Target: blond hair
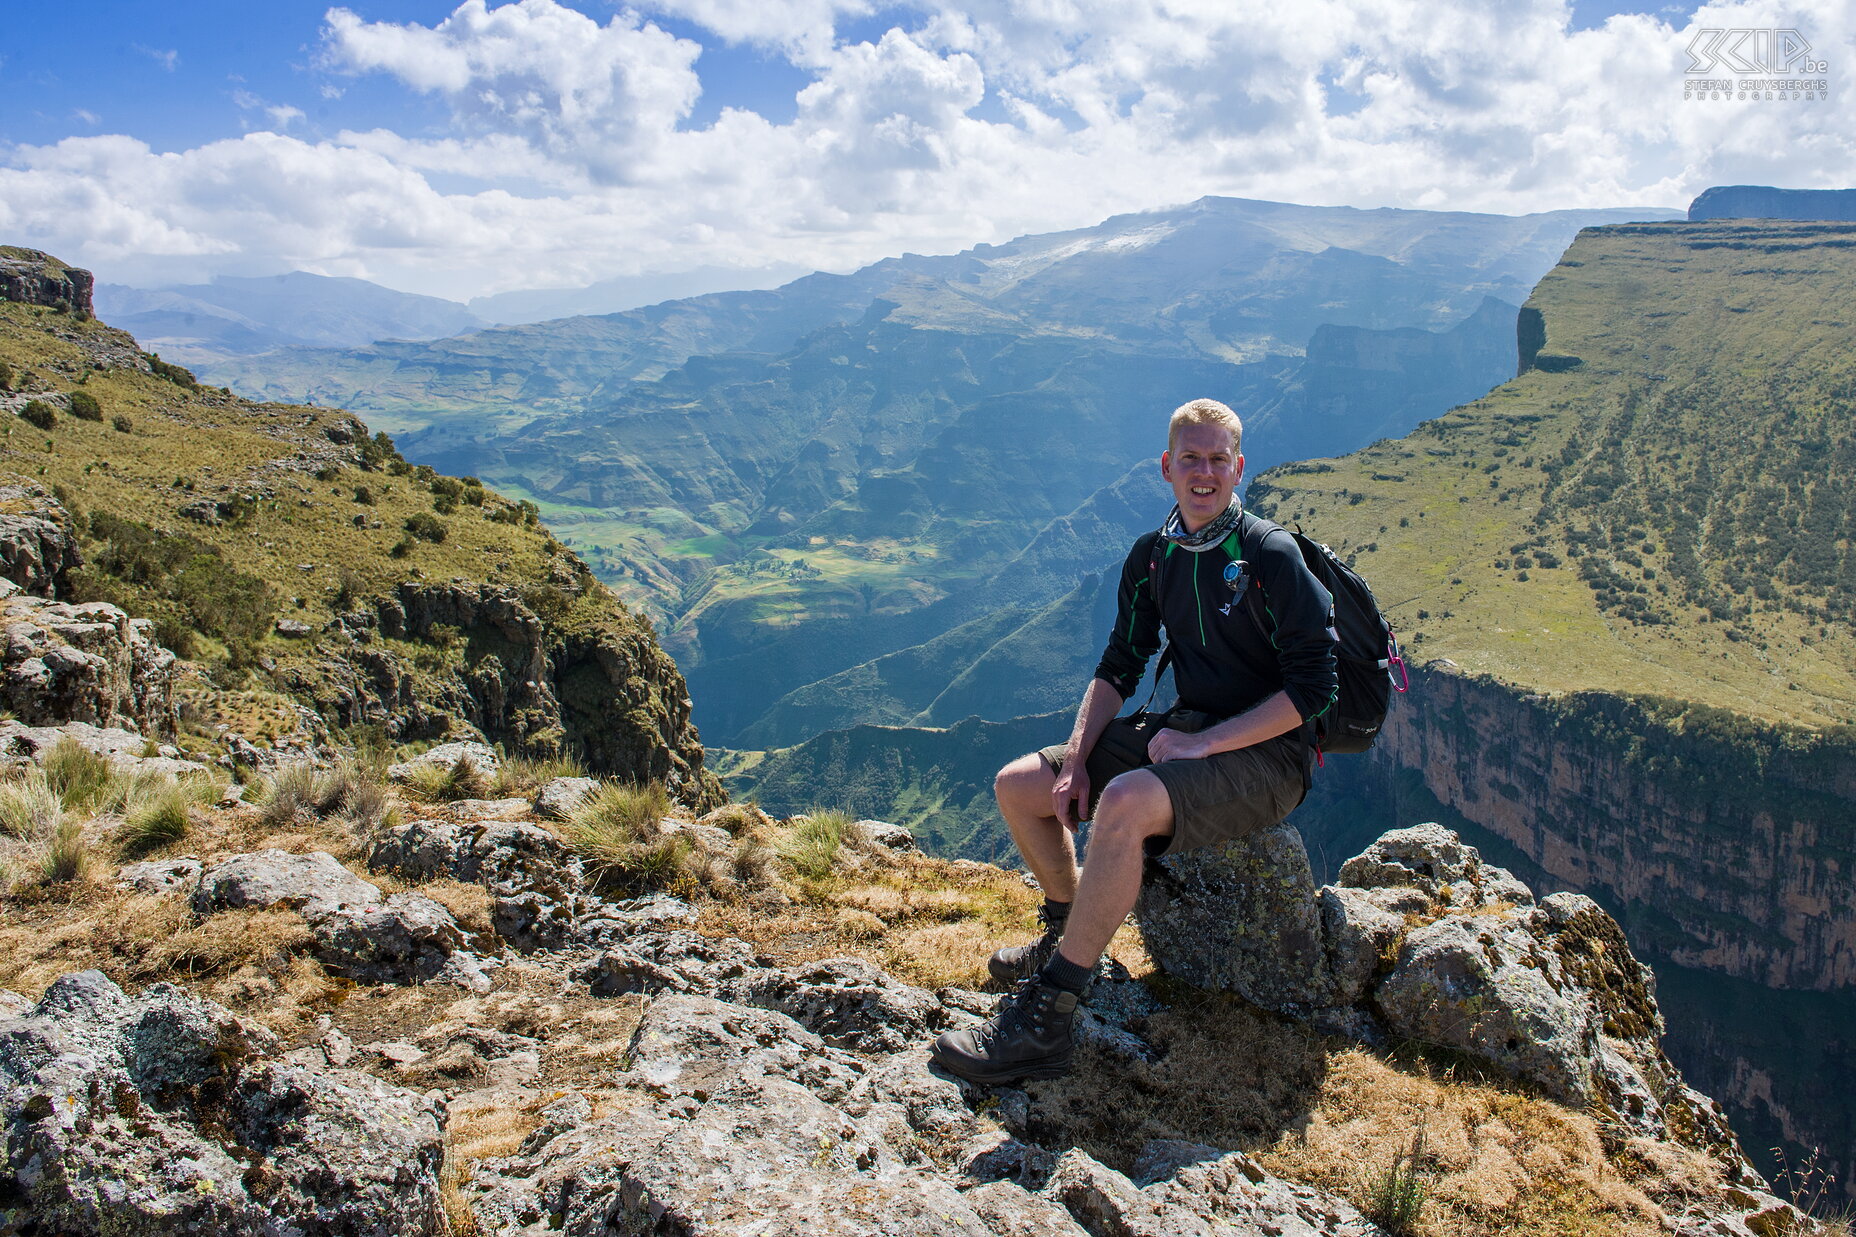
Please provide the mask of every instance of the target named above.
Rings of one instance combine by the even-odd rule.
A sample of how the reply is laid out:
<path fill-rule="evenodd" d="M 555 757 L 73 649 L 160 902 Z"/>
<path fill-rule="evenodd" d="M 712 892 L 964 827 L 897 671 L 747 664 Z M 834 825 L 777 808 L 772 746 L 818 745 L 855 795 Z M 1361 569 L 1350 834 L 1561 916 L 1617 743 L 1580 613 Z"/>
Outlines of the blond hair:
<path fill-rule="evenodd" d="M 1213 425 L 1227 429 L 1231 432 L 1233 456 L 1241 453 L 1242 423 L 1238 416 L 1225 404 L 1208 398 L 1200 398 L 1182 405 L 1171 414 L 1168 433 L 1168 451 L 1175 449 L 1177 435 L 1182 427 L 1190 425 Z"/>

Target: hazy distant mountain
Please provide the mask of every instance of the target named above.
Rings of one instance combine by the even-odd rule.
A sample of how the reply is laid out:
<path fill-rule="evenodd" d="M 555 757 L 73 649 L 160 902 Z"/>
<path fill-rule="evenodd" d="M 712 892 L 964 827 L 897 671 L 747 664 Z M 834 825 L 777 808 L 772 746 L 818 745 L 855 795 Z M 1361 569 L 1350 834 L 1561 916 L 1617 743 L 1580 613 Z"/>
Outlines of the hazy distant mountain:
<path fill-rule="evenodd" d="M 1688 209 L 1688 219 L 1692 221 L 1744 218 L 1764 218 L 1809 221 L 1856 221 L 1856 189 L 1828 190 L 1789 189 L 1766 186 L 1712 186 L 1695 198 Z"/>
<path fill-rule="evenodd" d="M 209 284 L 143 289 L 104 284 L 94 290 L 98 315 L 135 334 L 144 346 L 175 361 L 196 364 L 288 346 L 350 347 L 384 339 L 432 339 L 480 329 L 487 324 L 463 306 L 440 298 L 399 292 L 364 280 L 295 273 L 264 277 L 219 277 Z"/>
<path fill-rule="evenodd" d="M 576 316 L 607 315 L 672 300 L 694 297 L 716 292 L 754 290 L 774 288 L 809 273 L 806 268 L 783 262 L 756 269 L 705 266 L 685 271 L 613 278 L 581 288 L 528 289 L 472 298 L 467 307 L 485 323 L 520 325 Z"/>

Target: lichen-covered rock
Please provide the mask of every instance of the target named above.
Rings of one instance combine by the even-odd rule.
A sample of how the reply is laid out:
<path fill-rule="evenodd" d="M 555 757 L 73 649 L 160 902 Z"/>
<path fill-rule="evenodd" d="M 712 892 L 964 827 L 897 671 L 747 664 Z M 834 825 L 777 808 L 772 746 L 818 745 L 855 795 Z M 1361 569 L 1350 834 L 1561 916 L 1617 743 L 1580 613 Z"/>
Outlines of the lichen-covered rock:
<path fill-rule="evenodd" d="M 1285 823 L 1238 841 L 1162 859 L 1143 886 L 1135 912 L 1149 953 L 1166 972 L 1196 986 L 1235 992 L 1262 1007 L 1289 1013 L 1329 1004 L 1321 920 L 1307 854 L 1297 829 Z"/>
<path fill-rule="evenodd" d="M 11 720 L 0 722 L 0 766 L 11 767 L 40 762 L 63 741 L 68 740 L 89 751 L 105 757 L 119 772 L 177 776 L 208 771 L 206 764 L 166 754 L 147 755 L 151 740 L 150 736 L 114 727 L 97 727 L 81 722 L 68 722 L 54 726 L 30 726 Z M 156 752 L 175 753 L 178 749 L 162 744 Z"/>
<path fill-rule="evenodd" d="M 521 822 L 467 823 L 421 819 L 387 831 L 370 852 L 367 865 L 375 872 L 391 872 L 416 883 L 448 878 L 482 885 L 494 893 L 509 894 L 531 890 L 564 898 L 585 880 L 581 861 L 562 841 L 544 829 Z"/>
<path fill-rule="evenodd" d="M 67 573 L 83 563 L 68 511 L 47 491 L 35 482 L 11 476 L 0 479 L 0 577 L 18 585 L 21 590 L 45 598 L 55 598 L 65 591 Z"/>
<path fill-rule="evenodd" d="M 1270 1176 L 1250 1156 L 1172 1143 L 1155 1155 L 1143 1156 L 1149 1167 L 1162 1163 L 1161 1175 L 1142 1187 L 1078 1149 L 1069 1150 L 1058 1161 L 1043 1192 L 1062 1203 L 1087 1232 L 1128 1237 L 1220 1237 L 1224 1234 L 1265 1233 L 1281 1237 L 1376 1237 L 1381 1231 L 1347 1202 L 1331 1194 Z"/>
<path fill-rule="evenodd" d="M 595 996 L 668 992 L 715 994 L 727 982 L 762 971 L 751 947 L 737 938 L 704 936 L 688 931 L 644 931 L 605 951 L 575 973 L 578 980 L 587 984 Z"/>
<path fill-rule="evenodd" d="M 29 1219 L 23 1230 L 0 1218 L 7 1231 L 89 1234 L 316 1233 L 339 1237 L 436 1237 L 446 1229 L 437 1176 L 443 1155 L 439 1113 L 431 1101 L 363 1074 L 304 1068 L 270 1060 L 276 1044 L 271 1034 L 166 984 L 132 998 L 94 970 L 60 978 L 25 1016 L 0 1022 L 0 1125 L 7 1129 L 5 1173 L 0 1184 L 0 1216 Z"/>
<path fill-rule="evenodd" d="M 701 996 L 681 993 L 662 995 L 650 1003 L 632 1037 L 627 1054 L 632 1066 L 622 1077 L 660 1096 L 692 1095 L 704 1101 L 741 1077 L 766 1074 L 788 1079 L 831 1104 L 845 1099 L 862 1070 L 853 1057 L 830 1047 L 792 1019 L 773 1011 L 749 1008 Z"/>
<path fill-rule="evenodd" d="M 1531 906 L 1535 897 L 1525 884 L 1503 869 L 1483 863 L 1476 848 L 1462 842 L 1455 833 L 1433 822 L 1387 832 L 1373 842 L 1365 852 L 1343 863 L 1337 884 L 1355 888 L 1415 888 L 1445 908 L 1469 909 L 1503 903 Z"/>
<path fill-rule="evenodd" d="M 148 894 L 168 894 L 190 889 L 196 885 L 203 869 L 202 861 L 189 855 L 176 858 L 132 863 L 119 868 L 117 886 Z"/>
<path fill-rule="evenodd" d="M 172 736 L 178 723 L 172 694 L 175 655 L 155 641 L 153 625 L 106 603 L 67 604 L 22 593 L 0 600 L 0 628 L 4 633 L 4 648 L 0 652 L 0 702 L 19 720 L 29 725 L 55 726 L 71 722 L 133 730 L 149 736 Z"/>
<path fill-rule="evenodd" d="M 561 777 L 552 779 L 540 788 L 534 799 L 534 807 L 538 815 L 545 819 L 564 820 L 592 794 L 598 789 L 599 783 L 596 779 L 581 777 Z"/>
<path fill-rule="evenodd" d="M 867 1052 L 890 1053 L 921 1042 L 948 1025 L 940 1003 L 929 991 L 900 983 L 870 963 L 857 958 L 835 958 L 792 969 L 759 971 L 723 987 L 727 999 L 778 1011 L 791 1017 L 833 1046 Z"/>
<path fill-rule="evenodd" d="M 446 908 L 421 893 L 405 892 L 392 895 L 384 903 L 337 906 L 308 915 L 320 960 L 340 974 L 359 981 L 376 983 L 415 984 L 445 978 L 476 990 L 487 991 L 489 984 L 480 962 L 469 953 L 466 934 Z"/>
<path fill-rule="evenodd" d="M 382 901 L 379 888 L 348 871 L 326 852 L 298 855 L 272 848 L 224 859 L 206 868 L 192 896 L 192 907 L 199 914 L 244 907 L 265 908 L 281 905 L 296 909 L 308 916 L 332 911 L 344 905 L 368 905 Z"/>
<path fill-rule="evenodd" d="M 495 750 L 485 743 L 473 741 L 456 741 L 438 745 L 406 761 L 388 766 L 388 776 L 393 781 L 404 782 L 413 777 L 418 770 L 429 769 L 448 774 L 462 761 L 468 760 L 476 771 L 487 776 L 495 774 L 499 761 Z"/>
<path fill-rule="evenodd" d="M 1405 937 L 1395 965 L 1375 991 L 1375 999 L 1394 1034 L 1464 1050 L 1521 1078 L 1536 1082 L 1550 1094 L 1581 1107 L 1594 1095 L 1592 1072 L 1598 1052 L 1596 1012 L 1570 987 L 1559 958 L 1537 937 L 1533 917 L 1496 912 L 1445 917 L 1411 929 Z"/>
<path fill-rule="evenodd" d="M 1335 1005 L 1353 1005 L 1365 997 L 1376 976 L 1390 965 L 1391 957 L 1411 918 L 1431 910 L 1431 900 L 1420 890 L 1403 886 L 1377 889 L 1325 886 L 1318 892 L 1327 968 L 1330 978 L 1329 1001 Z"/>

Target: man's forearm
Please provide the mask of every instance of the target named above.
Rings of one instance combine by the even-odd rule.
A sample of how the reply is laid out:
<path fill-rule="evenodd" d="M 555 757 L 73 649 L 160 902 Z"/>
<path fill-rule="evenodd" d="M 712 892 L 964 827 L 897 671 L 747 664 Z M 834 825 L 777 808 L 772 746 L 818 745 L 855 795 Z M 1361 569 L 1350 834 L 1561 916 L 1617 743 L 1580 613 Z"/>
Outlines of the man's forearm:
<path fill-rule="evenodd" d="M 1260 743 L 1297 728 L 1302 724 L 1302 716 L 1285 691 L 1279 691 L 1252 708 L 1193 736 L 1205 746 L 1202 755 L 1234 750 Z"/>
<path fill-rule="evenodd" d="M 1085 757 L 1093 750 L 1094 744 L 1125 703 L 1125 698 L 1103 678 L 1093 678 L 1090 683 L 1079 707 L 1069 742 L 1069 749 L 1072 754 Z"/>

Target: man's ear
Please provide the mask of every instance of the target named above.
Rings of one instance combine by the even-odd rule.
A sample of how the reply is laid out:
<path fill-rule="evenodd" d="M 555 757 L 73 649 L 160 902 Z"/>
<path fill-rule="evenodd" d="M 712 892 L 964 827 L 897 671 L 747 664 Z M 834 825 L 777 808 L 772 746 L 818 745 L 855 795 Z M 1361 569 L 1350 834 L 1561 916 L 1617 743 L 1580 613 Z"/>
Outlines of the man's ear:
<path fill-rule="evenodd" d="M 1170 450 L 1165 450 L 1160 458 L 1161 469 L 1164 480 L 1171 482 L 1171 471 Z"/>
<path fill-rule="evenodd" d="M 1245 465 L 1245 458 L 1240 452 L 1236 457 L 1236 471 L 1233 484 L 1236 485 L 1241 484 Z"/>

